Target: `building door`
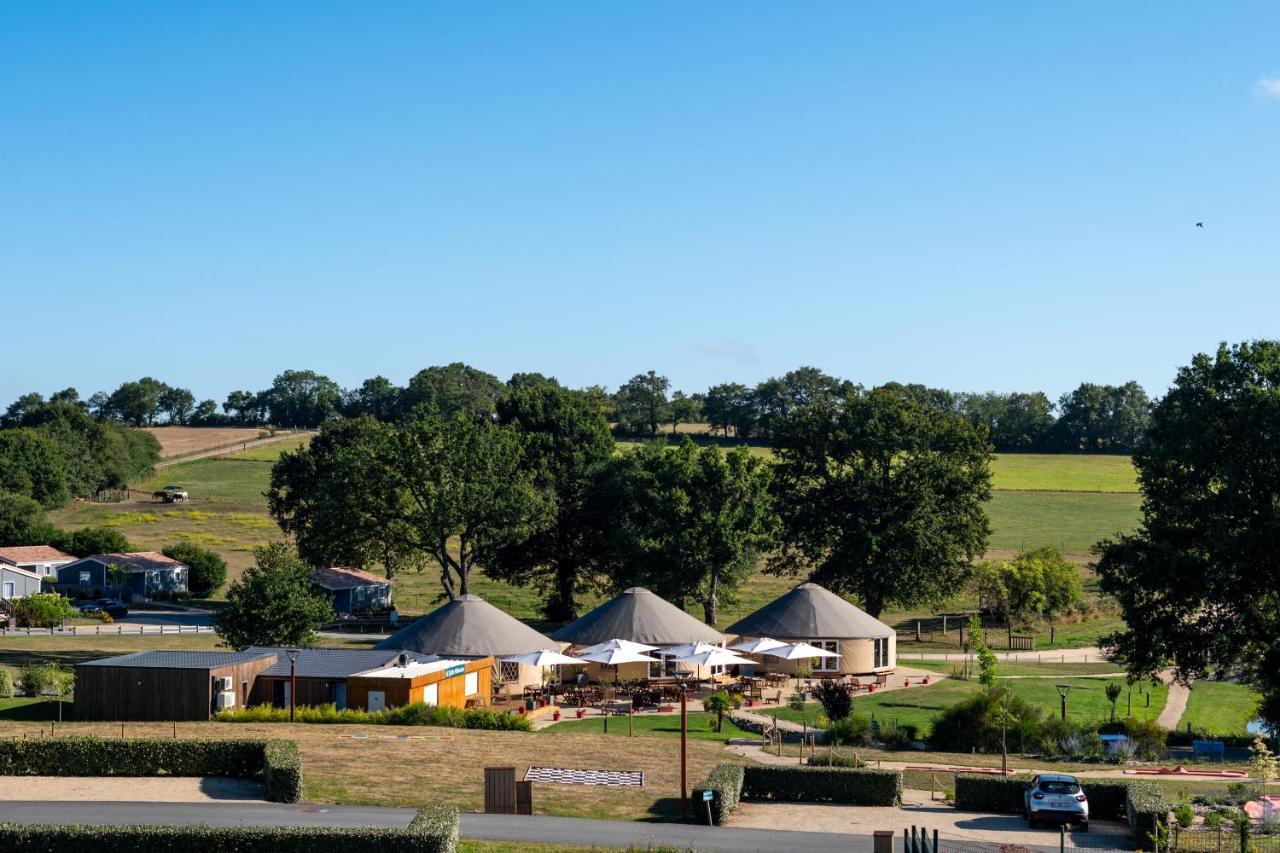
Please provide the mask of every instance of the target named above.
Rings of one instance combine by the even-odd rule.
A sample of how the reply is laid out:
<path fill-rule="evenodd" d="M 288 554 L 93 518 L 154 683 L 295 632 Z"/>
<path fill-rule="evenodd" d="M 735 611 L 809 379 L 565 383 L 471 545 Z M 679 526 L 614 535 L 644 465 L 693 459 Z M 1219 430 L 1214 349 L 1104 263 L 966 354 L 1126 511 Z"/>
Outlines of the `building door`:
<path fill-rule="evenodd" d="M 368 691 L 367 710 L 371 712 L 382 711 L 386 706 L 385 691 Z"/>
<path fill-rule="evenodd" d="M 347 707 L 347 684 L 344 682 L 340 682 L 334 685 L 334 702 L 337 710 L 345 710 Z"/>

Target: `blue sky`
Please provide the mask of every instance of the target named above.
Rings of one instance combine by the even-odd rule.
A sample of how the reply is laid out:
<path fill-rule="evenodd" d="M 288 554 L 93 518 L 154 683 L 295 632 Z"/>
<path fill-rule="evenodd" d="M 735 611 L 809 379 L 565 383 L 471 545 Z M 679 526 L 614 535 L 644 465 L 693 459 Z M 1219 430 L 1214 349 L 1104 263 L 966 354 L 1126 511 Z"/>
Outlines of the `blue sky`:
<path fill-rule="evenodd" d="M 690 392 L 723 380 L 755 381 L 805 363 L 867 384 L 896 379 L 961 389 L 1065 391 L 1081 381 L 1139 381 L 1158 394 L 1193 353 L 1226 341 L 1280 333 L 1280 3 L 877 4 L 837 3 L 124 3 L 0 5 L 0 324 L 7 341 L 0 400 L 75 384 L 86 395 L 147 373 L 220 401 L 233 387 L 263 388 L 283 368 L 316 368 L 348 386 L 378 372 L 400 382 L 426 365 L 462 360 L 505 377 L 515 370 L 541 370 L 574 385 L 618 383 L 653 368 Z"/>

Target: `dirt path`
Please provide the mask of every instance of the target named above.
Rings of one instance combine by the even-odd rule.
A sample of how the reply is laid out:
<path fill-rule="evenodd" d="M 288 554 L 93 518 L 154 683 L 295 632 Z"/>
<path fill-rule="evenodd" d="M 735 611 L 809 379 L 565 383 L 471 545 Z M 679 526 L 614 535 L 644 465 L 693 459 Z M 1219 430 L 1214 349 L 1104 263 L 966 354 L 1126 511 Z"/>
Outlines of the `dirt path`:
<path fill-rule="evenodd" d="M 161 460 L 154 465 L 155 470 L 159 470 L 180 464 L 205 458 L 223 456 L 290 439 L 295 439 L 310 432 L 305 430 L 281 432 L 273 436 L 258 439 L 246 440 L 222 447 L 210 449 L 172 458 Z"/>
<path fill-rule="evenodd" d="M 0 801 L 23 801 L 37 799 L 49 801 L 160 802 L 265 802 L 265 789 L 260 783 L 243 779 L 212 777 L 53 777 L 30 776 L 11 777 L 0 776 Z"/>
<path fill-rule="evenodd" d="M 1156 721 L 1159 726 L 1171 731 L 1176 728 L 1186 709 L 1190 694 L 1189 688 L 1173 680 L 1171 673 L 1167 671 L 1161 674 L 1161 678 L 1167 685 L 1167 695 L 1165 705 Z"/>

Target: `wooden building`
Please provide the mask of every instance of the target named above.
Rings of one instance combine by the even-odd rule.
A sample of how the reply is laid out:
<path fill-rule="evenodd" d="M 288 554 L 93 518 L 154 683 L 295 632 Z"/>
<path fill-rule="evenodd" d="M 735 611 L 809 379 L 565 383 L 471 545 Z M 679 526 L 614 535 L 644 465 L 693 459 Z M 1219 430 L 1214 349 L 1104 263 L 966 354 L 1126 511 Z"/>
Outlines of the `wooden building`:
<path fill-rule="evenodd" d="M 353 675 L 386 666 L 398 660 L 400 652 L 393 650 L 314 648 L 292 650 L 297 659 L 291 664 L 294 675 L 291 680 L 290 650 L 255 648 L 249 651 L 267 651 L 278 655 L 274 664 L 260 673 L 252 688 L 248 705 L 268 704 L 278 707 L 289 707 L 291 683 L 297 681 L 297 706 L 314 706 L 333 703 L 338 709 L 358 706 L 349 704 L 348 680 Z"/>
<path fill-rule="evenodd" d="M 410 661 L 357 674 L 348 679 L 348 698 L 351 707 L 374 711 L 415 703 L 460 708 L 487 703 L 492 687 L 493 657 L 470 659 L 442 659 L 426 662 Z"/>
<path fill-rule="evenodd" d="M 352 615 L 370 613 L 380 613 L 390 610 L 392 605 L 392 585 L 388 579 L 362 570 L 346 567 L 329 567 L 313 570 L 312 585 L 329 598 L 336 613 L 340 615 Z"/>
<path fill-rule="evenodd" d="M 257 675 L 275 663 L 278 655 L 274 651 L 256 650 L 243 652 L 193 652 L 147 651 L 78 664 L 75 673 L 75 717 L 82 721 L 139 721 L 143 720 L 186 721 L 207 720 L 219 710 L 245 706 Z"/>

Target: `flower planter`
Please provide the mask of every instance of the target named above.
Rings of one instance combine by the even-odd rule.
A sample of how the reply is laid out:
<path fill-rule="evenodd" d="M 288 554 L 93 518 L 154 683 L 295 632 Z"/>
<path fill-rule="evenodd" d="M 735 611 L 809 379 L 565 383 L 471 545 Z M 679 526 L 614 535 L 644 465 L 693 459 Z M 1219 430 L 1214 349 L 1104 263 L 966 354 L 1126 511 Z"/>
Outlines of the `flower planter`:
<path fill-rule="evenodd" d="M 585 718 L 586 711 L 582 708 L 578 708 L 576 712 L 577 719 L 581 719 Z"/>
<path fill-rule="evenodd" d="M 869 686 L 868 684 L 868 693 L 873 693 L 876 691 L 876 687 L 878 687 L 874 684 L 870 684 Z"/>
<path fill-rule="evenodd" d="M 929 677 L 924 677 L 921 682 L 922 685 L 928 685 L 930 680 Z"/>
<path fill-rule="evenodd" d="M 553 721 L 561 721 L 561 712 L 557 710 L 553 714 Z"/>
<path fill-rule="evenodd" d="M 660 705 L 657 710 L 661 713 L 671 713 L 675 710 L 673 706 L 669 705 Z"/>

